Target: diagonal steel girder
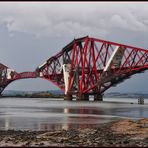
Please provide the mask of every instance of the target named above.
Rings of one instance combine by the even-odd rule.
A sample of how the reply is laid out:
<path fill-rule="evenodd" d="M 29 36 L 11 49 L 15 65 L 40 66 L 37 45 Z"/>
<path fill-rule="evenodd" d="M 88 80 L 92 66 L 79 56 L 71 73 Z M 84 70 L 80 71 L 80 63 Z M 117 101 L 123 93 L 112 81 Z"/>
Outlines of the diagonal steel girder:
<path fill-rule="evenodd" d="M 66 94 L 78 94 L 76 95 L 85 94 L 101 94 L 109 88 L 119 83 L 120 83 L 129 78 L 133 75 L 144 71 L 148 69 L 148 50 L 131 46 L 126 45 L 108 41 L 94 38 L 86 36 L 81 38 L 75 39 L 67 45 L 58 53 L 47 60 L 46 62 L 39 66 L 37 68 L 34 72 L 29 72 L 17 73 L 12 69 L 0 63 L 0 94 L 8 84 L 15 80 L 29 78 L 34 78 L 38 77 L 43 78 L 50 81 L 62 90 Z"/>
<path fill-rule="evenodd" d="M 120 83 L 129 78 L 133 75 L 137 73 L 142 72 L 148 68 L 148 50 L 131 46 L 113 42 L 108 41 L 94 38 L 86 36 L 86 37 L 75 39 L 61 50 L 60 52 L 50 58 L 44 63 L 36 69 L 38 76 L 48 80 L 53 83 L 67 94 L 101 94 L 109 88 L 116 85 L 116 84 Z"/>

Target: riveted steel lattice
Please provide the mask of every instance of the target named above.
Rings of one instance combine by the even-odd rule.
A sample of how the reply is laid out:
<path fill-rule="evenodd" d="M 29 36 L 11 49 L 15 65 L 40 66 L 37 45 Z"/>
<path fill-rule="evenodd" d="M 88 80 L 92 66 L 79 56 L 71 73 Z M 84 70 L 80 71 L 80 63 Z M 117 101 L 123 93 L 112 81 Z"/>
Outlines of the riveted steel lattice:
<path fill-rule="evenodd" d="M 38 77 L 43 78 L 52 82 L 63 91 L 67 94 L 101 94 L 109 88 L 129 78 L 133 75 L 137 73 L 143 72 L 144 70 L 148 69 L 148 50 L 130 46 L 113 42 L 107 41 L 86 36 L 86 37 L 75 39 L 61 50 L 60 52 L 48 59 L 45 63 L 40 66 L 33 72 L 28 72 L 18 73 L 2 64 L 0 64 L 0 94 L 6 86 L 11 82 L 15 80 L 27 78 L 34 78 Z M 63 65 L 69 67 L 67 82 L 67 89 L 66 87 L 64 78 Z"/>

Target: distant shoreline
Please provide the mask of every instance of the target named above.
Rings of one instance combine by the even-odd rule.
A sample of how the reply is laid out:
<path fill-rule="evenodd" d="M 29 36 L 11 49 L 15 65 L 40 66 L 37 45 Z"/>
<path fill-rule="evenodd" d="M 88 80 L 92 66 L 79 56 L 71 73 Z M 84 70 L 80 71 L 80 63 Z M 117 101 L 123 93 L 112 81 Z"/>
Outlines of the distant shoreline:
<path fill-rule="evenodd" d="M 62 91 L 50 90 L 52 91 L 38 91 L 34 92 L 24 91 L 25 92 L 21 91 L 5 91 L 7 92 L 1 95 L 3 96 L 0 96 L 1 97 L 8 97 L 23 98 L 62 98 L 64 97 L 64 93 L 60 92 Z M 122 93 L 116 92 L 112 92 L 110 93 L 105 93 L 103 97 L 106 98 L 136 98 L 136 99 L 142 96 L 144 98 L 148 98 L 148 94 L 146 93 Z"/>
<path fill-rule="evenodd" d="M 8 97 L 17 98 L 64 98 L 64 95 L 62 94 L 55 94 L 57 95 L 53 94 L 47 94 L 37 93 L 39 94 L 34 93 L 36 94 L 31 94 L 19 95 L 21 94 L 15 95 L 5 95 L 0 97 L 4 98 Z"/>

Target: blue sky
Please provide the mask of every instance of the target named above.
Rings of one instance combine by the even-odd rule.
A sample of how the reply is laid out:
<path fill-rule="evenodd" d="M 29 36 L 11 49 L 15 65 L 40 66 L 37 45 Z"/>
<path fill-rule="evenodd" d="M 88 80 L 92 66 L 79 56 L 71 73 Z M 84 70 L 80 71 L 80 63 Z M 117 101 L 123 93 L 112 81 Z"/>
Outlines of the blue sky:
<path fill-rule="evenodd" d="M 130 45 L 147 49 L 148 47 L 148 2 L 117 2 L 119 3 L 111 2 L 0 2 L 0 62 L 14 69 L 18 72 L 27 71 L 33 71 L 36 67 L 40 65 L 50 57 L 55 54 L 75 38 L 76 38 L 88 35 L 94 37 Z M 148 92 L 148 70 L 145 73 L 136 75 L 115 87 L 108 90 L 108 92 L 112 91 L 129 92 Z M 56 87 L 46 80 L 38 79 L 30 79 L 26 80 L 20 80 L 12 83 L 5 89 L 26 90 L 42 90 L 57 89 Z"/>

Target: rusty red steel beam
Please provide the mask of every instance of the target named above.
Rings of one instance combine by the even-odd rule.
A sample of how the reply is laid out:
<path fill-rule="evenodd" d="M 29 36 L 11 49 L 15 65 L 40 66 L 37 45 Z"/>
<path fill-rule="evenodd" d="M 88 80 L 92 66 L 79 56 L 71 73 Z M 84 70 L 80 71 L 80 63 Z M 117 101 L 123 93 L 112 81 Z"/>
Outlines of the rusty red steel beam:
<path fill-rule="evenodd" d="M 14 80 L 21 79 L 32 78 L 36 78 L 36 73 L 34 72 L 21 72 L 23 73 L 18 73 L 11 79 Z"/>
<path fill-rule="evenodd" d="M 140 48 L 118 43 L 113 42 L 94 38 L 86 36 L 81 38 L 75 39 L 67 45 L 60 51 L 54 56 L 48 59 L 45 63 L 40 66 L 33 72 L 28 72 L 18 73 L 12 70 L 12 75 L 11 79 L 6 77 L 10 77 L 7 72 L 10 68 L 0 63 L 0 89 L 1 87 L 0 94 L 6 86 L 10 83 L 15 80 L 29 78 L 34 78 L 39 77 L 47 80 L 51 82 L 61 89 L 63 92 L 67 89 L 66 94 L 75 94 L 79 95 L 84 94 L 101 94 L 112 86 L 117 84 L 136 73 L 142 72 L 148 69 L 148 50 Z M 65 65 L 69 65 L 69 75 L 67 83 L 64 76 L 63 66 Z"/>
<path fill-rule="evenodd" d="M 70 64 L 69 80 L 68 85 L 68 93 L 72 94 L 97 93 L 101 94 L 111 86 L 117 84 L 115 83 L 120 83 L 123 79 L 127 78 L 131 75 L 142 71 L 148 69 L 148 50 L 144 49 L 123 44 L 113 42 L 99 39 L 93 38 L 86 36 L 86 37 L 75 39 L 61 50 L 58 54 L 49 58 L 45 64 L 39 68 L 39 72 L 42 73 L 42 77 L 46 76 L 46 79 L 50 81 L 54 81 L 54 84 L 60 88 L 60 89 L 65 90 L 65 85 L 63 79 L 59 80 L 58 81 L 57 77 L 63 78 L 64 77 L 62 69 L 60 72 L 58 71 L 62 66 L 64 64 Z M 107 65 L 112 54 L 116 47 L 120 47 L 119 51 L 122 53 L 122 58 L 120 66 L 117 68 L 112 65 L 108 71 L 104 71 L 104 69 Z M 106 84 L 106 80 L 108 80 L 109 84 Z M 58 62 L 59 64 L 55 64 Z M 77 78 L 77 80 L 73 79 Z M 47 69 L 48 66 L 48 71 Z M 77 89 L 76 87 L 77 84 Z"/>
<path fill-rule="evenodd" d="M 34 72 L 26 72 L 18 73 L 12 69 L 8 67 L 3 64 L 0 63 L 0 95 L 5 88 L 6 87 L 12 82 L 15 80 L 30 78 L 36 78 L 36 73 Z"/>

